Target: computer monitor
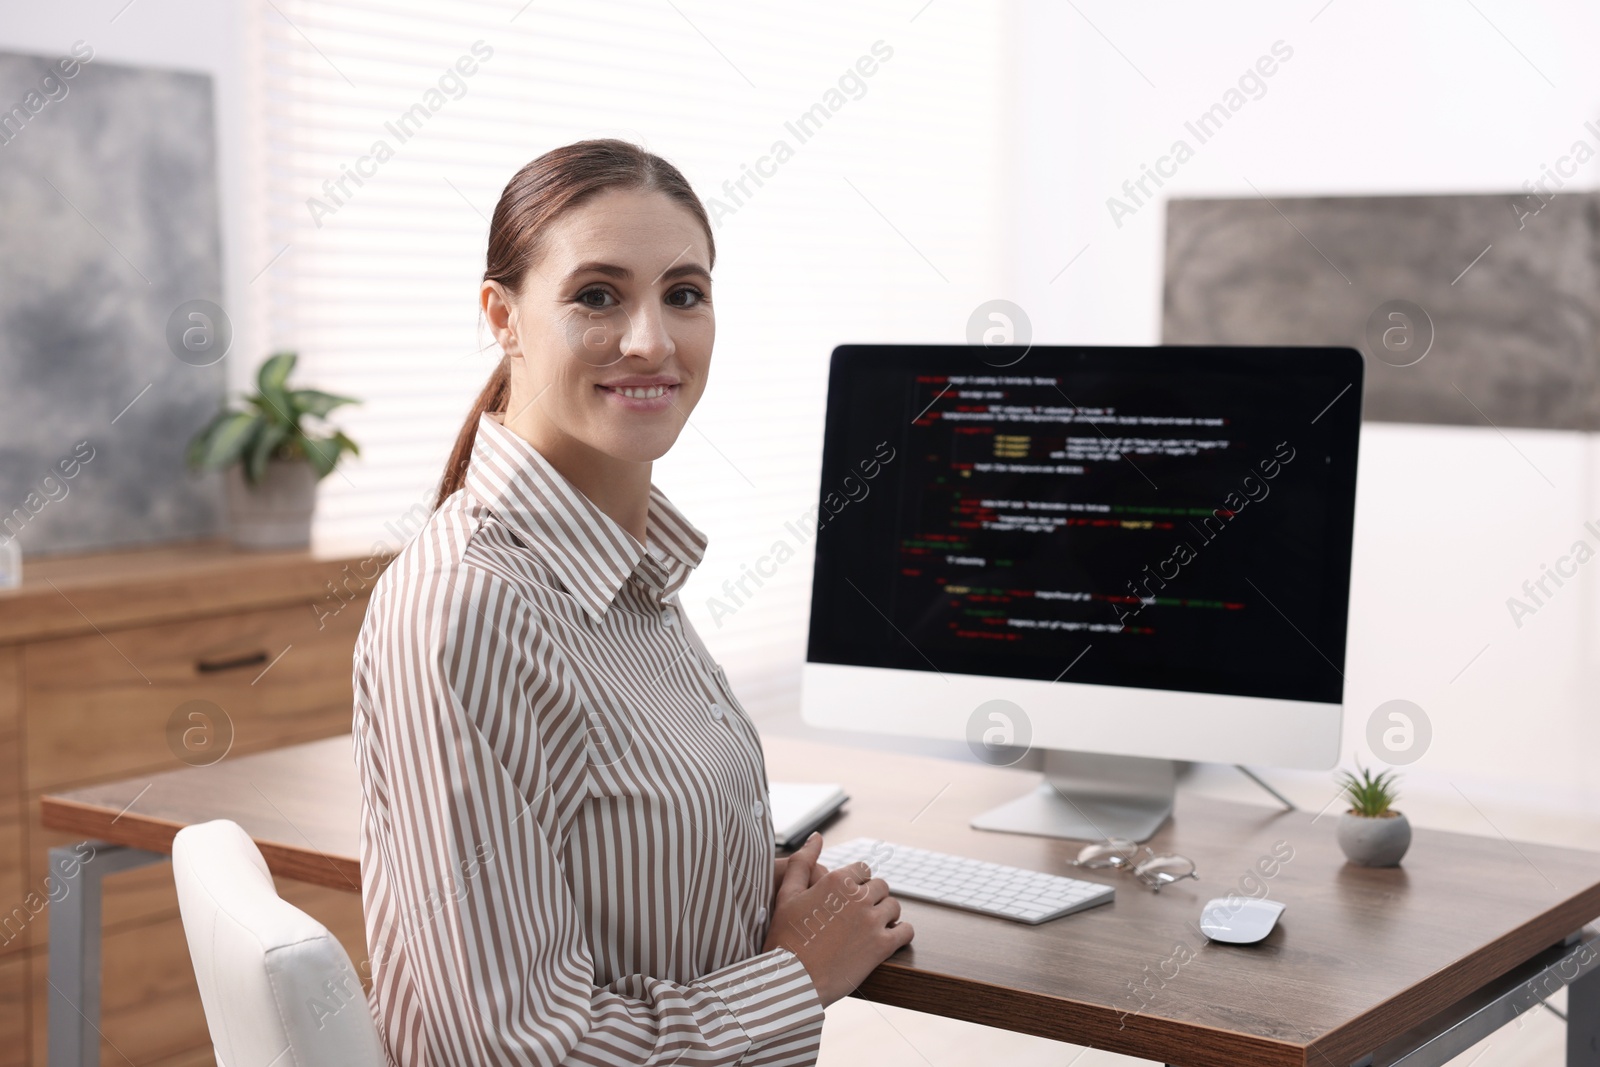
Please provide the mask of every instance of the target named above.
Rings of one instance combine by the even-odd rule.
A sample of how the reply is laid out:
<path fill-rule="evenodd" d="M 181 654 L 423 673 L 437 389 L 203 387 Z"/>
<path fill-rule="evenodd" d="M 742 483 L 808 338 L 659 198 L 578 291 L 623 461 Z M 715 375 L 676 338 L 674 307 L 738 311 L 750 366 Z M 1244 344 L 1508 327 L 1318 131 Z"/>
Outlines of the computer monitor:
<path fill-rule="evenodd" d="M 1175 759 L 1327 769 L 1339 755 L 1356 469 L 1363 381 L 1362 355 L 1351 348 L 843 345 L 831 358 L 807 655 L 802 678 L 802 719 L 814 726 L 966 741 L 988 762 L 1015 762 L 1027 748 L 1043 748 L 1045 779 L 1037 790 L 972 821 L 979 828 L 1072 838 L 1149 837 L 1171 812 Z"/>

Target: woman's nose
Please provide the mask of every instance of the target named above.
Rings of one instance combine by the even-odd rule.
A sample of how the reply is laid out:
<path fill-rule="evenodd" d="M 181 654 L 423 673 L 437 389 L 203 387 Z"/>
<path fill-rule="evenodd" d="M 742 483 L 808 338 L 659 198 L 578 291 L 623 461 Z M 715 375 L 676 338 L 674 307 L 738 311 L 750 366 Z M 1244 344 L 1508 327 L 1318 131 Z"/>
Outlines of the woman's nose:
<path fill-rule="evenodd" d="M 632 311 L 628 317 L 627 335 L 623 338 L 622 353 L 655 361 L 672 354 L 674 346 L 665 318 L 660 308 L 652 305 Z"/>

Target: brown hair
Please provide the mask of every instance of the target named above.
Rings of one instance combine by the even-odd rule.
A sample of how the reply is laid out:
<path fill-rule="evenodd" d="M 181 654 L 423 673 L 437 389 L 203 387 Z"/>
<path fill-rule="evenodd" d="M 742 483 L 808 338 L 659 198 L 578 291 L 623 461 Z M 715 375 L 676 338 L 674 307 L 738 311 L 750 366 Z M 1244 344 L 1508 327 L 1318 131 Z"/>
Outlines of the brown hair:
<path fill-rule="evenodd" d="M 590 139 L 549 150 L 520 169 L 507 184 L 497 204 L 490 224 L 484 280 L 498 281 L 514 294 L 519 291 L 529 267 L 542 255 L 545 228 L 566 211 L 605 191 L 616 189 L 642 189 L 662 192 L 691 211 L 705 229 L 712 266 L 715 259 L 715 244 L 707 211 L 681 172 L 668 161 L 634 144 L 618 139 Z M 434 508 L 462 486 L 482 414 L 506 411 L 510 384 L 507 356 L 503 355 L 474 403 L 458 435 L 443 474 Z"/>

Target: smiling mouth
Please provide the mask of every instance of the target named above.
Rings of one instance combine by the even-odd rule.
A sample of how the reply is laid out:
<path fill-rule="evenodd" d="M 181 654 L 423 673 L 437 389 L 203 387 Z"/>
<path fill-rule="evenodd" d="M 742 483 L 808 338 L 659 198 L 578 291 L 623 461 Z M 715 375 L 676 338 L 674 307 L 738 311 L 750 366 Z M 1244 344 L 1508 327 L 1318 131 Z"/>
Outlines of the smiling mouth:
<path fill-rule="evenodd" d="M 664 385 L 659 385 L 639 387 L 619 387 L 601 386 L 599 387 L 626 397 L 636 399 L 655 399 L 666 395 L 672 387 Z"/>

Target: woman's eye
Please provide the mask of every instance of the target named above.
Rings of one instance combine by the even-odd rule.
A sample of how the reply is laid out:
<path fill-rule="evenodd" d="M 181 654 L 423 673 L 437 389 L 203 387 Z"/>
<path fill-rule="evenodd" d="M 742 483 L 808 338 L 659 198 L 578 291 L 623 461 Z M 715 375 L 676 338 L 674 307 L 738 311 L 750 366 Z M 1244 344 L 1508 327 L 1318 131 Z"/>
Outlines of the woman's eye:
<path fill-rule="evenodd" d="M 693 307 L 703 302 L 707 299 L 704 293 L 699 289 L 693 286 L 684 286 L 668 294 L 667 299 L 672 306 L 683 308 Z M 678 298 L 687 298 L 680 302 Z"/>
<path fill-rule="evenodd" d="M 592 288 L 580 292 L 576 298 L 578 302 L 590 307 L 598 308 L 610 306 L 611 293 L 601 288 Z"/>

